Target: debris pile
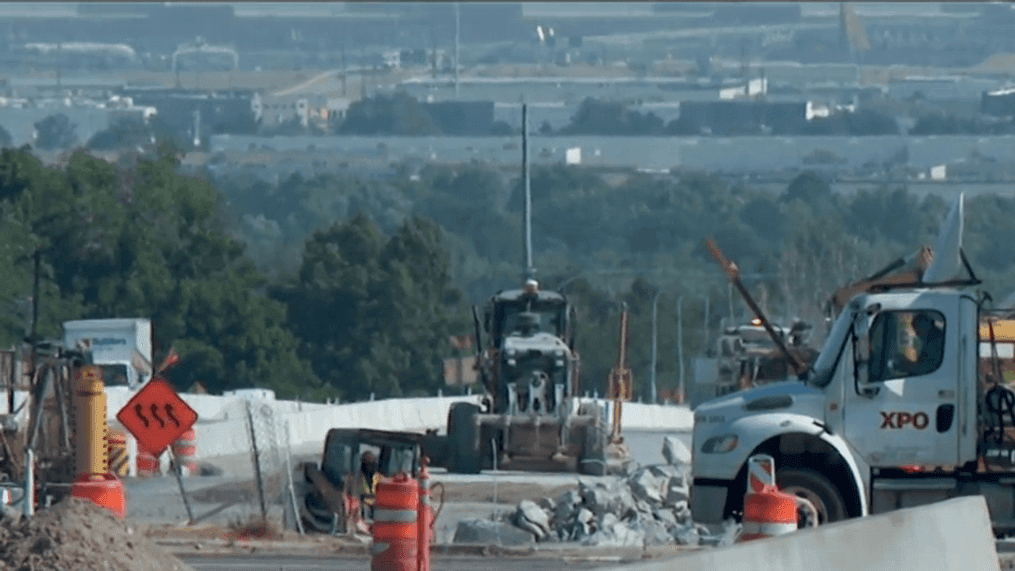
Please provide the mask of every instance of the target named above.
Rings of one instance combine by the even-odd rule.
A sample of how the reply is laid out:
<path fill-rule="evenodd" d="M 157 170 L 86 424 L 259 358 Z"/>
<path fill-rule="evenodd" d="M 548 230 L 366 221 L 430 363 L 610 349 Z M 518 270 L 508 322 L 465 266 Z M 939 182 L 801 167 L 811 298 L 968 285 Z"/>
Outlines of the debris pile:
<path fill-rule="evenodd" d="M 68 497 L 51 507 L 42 510 L 29 520 L 12 515 L 0 523 L 0 571 L 57 570 L 94 571 L 193 571 L 192 568 L 139 534 L 135 533 L 106 510 L 87 500 Z"/>
<path fill-rule="evenodd" d="M 657 465 L 636 469 L 624 478 L 610 482 L 580 483 L 578 489 L 566 492 L 553 501 L 544 498 L 541 505 L 531 502 L 521 502 L 514 516 L 514 524 L 533 533 L 537 541 L 579 541 L 587 545 L 612 546 L 633 546 L 666 544 L 675 542 L 685 545 L 698 545 L 700 532 L 708 533 L 694 524 L 688 504 L 688 482 L 681 468 L 671 465 Z"/>
<path fill-rule="evenodd" d="M 492 542 L 518 544 L 528 542 L 562 542 L 575 541 L 594 546 L 638 546 L 672 544 L 687 545 L 729 545 L 735 540 L 739 526 L 730 522 L 719 535 L 712 535 L 707 527 L 694 523 L 688 503 L 690 452 L 677 438 L 665 437 L 662 454 L 669 464 L 632 468 L 624 477 L 617 479 L 604 478 L 593 482 L 580 481 L 577 489 L 566 490 L 555 499 L 543 498 L 537 501 L 522 500 L 506 522 L 474 520 L 460 521 L 455 542 Z M 513 524 L 514 530 L 508 530 L 507 523 Z"/>

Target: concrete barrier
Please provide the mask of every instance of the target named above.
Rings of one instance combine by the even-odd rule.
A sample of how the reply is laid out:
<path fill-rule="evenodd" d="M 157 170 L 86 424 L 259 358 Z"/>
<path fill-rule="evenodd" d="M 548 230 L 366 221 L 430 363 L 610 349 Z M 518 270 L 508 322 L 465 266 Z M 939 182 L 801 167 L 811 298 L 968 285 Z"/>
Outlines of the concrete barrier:
<path fill-rule="evenodd" d="M 385 430 L 422 432 L 427 429 L 445 430 L 449 408 L 456 402 L 479 402 L 479 395 L 470 396 L 393 399 L 332 405 L 275 400 L 253 401 L 256 406 L 270 406 L 278 420 L 289 423 L 293 446 L 323 442 L 324 435 L 329 428 L 365 428 Z M 249 450 L 246 422 L 246 399 L 238 396 L 220 396 L 183 393 L 179 396 L 198 413 L 197 436 L 197 457 L 202 458 L 243 453 Z M 622 410 L 622 425 L 625 430 L 688 431 L 693 427 L 693 415 L 686 405 L 663 406 L 638 403 L 625 403 Z M 115 425 L 115 416 L 135 393 L 124 387 L 108 387 L 107 392 L 107 416 Z M 611 406 L 611 402 L 597 399 Z"/>
<path fill-rule="evenodd" d="M 667 560 L 616 567 L 614 571 L 705 571 L 749 568 L 754 571 L 855 571 L 915 569 L 921 571 L 951 571 L 959 569 L 999 571 L 999 562 L 985 500 L 980 496 L 971 496 L 865 518 L 845 521 L 774 538 L 749 542 L 722 549 L 706 550 Z"/>

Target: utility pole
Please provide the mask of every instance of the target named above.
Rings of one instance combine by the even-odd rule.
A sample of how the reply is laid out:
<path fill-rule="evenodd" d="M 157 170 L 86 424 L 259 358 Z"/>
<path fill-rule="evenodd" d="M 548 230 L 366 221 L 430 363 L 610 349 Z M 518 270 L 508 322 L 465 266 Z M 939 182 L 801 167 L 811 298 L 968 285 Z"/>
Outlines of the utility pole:
<path fill-rule="evenodd" d="M 341 50 L 342 74 L 342 96 L 344 99 L 347 95 L 348 70 L 346 56 L 346 50 L 348 43 L 348 36 L 344 39 Z"/>
<path fill-rule="evenodd" d="M 524 213 L 523 226 L 524 276 L 526 280 L 533 278 L 535 272 L 532 260 L 531 227 L 531 197 L 530 172 L 528 154 L 528 128 L 527 105 L 522 103 L 522 155 L 524 186 Z"/>
<path fill-rule="evenodd" d="M 710 296 L 706 295 L 705 298 L 703 327 L 703 344 L 707 352 L 710 345 L 710 330 L 709 326 L 710 308 Z"/>
<path fill-rule="evenodd" d="M 456 2 L 454 6 L 455 12 L 455 62 L 454 74 L 455 86 L 455 92 L 456 98 L 459 94 L 459 58 L 460 50 L 459 52 L 460 40 L 460 4 Z"/>
<path fill-rule="evenodd" d="M 685 401 L 684 357 L 683 354 L 682 327 L 682 304 L 683 296 L 679 296 L 677 303 L 677 313 L 678 327 L 677 331 L 678 335 L 678 355 L 679 377 L 679 384 L 678 399 L 681 404 Z"/>
<path fill-rule="evenodd" d="M 657 337 L 658 299 L 662 290 L 657 290 L 653 298 L 652 315 L 652 335 L 650 380 L 651 382 L 651 404 L 657 404 Z"/>

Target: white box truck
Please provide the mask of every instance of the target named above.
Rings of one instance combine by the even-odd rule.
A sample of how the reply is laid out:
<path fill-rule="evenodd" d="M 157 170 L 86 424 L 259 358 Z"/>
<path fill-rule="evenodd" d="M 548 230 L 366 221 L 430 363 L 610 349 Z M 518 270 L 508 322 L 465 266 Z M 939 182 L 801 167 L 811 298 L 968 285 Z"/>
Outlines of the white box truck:
<path fill-rule="evenodd" d="M 151 378 L 153 369 L 151 321 L 144 318 L 128 318 L 124 319 L 98 319 L 63 322 L 64 336 L 63 340 L 65 348 L 75 348 L 79 341 L 87 341 L 92 352 L 93 363 L 102 370 L 106 387 L 108 421 L 113 426 L 120 426 L 114 417 L 133 394 Z M 128 431 L 126 437 L 128 464 L 128 476 L 137 477 L 137 442 Z"/>
<path fill-rule="evenodd" d="M 125 386 L 132 390 L 136 390 L 150 378 L 152 373 L 152 345 L 150 320 L 142 318 L 130 319 L 101 319 L 70 321 L 64 323 L 64 347 L 74 348 L 80 340 L 87 340 L 90 344 L 94 364 L 102 369 L 106 387 Z"/>

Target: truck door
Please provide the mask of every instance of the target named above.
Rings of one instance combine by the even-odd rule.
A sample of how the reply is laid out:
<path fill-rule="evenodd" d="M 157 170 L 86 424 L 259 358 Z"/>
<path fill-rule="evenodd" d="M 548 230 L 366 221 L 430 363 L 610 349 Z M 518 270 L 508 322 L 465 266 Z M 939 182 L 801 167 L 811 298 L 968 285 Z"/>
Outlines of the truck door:
<path fill-rule="evenodd" d="M 961 326 L 956 304 L 933 304 L 934 309 L 883 309 L 869 317 L 869 347 L 868 378 L 866 384 L 857 375 L 846 379 L 843 425 L 848 439 L 872 467 L 881 467 L 954 465 L 958 463 L 959 432 L 956 420 L 959 384 L 958 342 Z"/>

